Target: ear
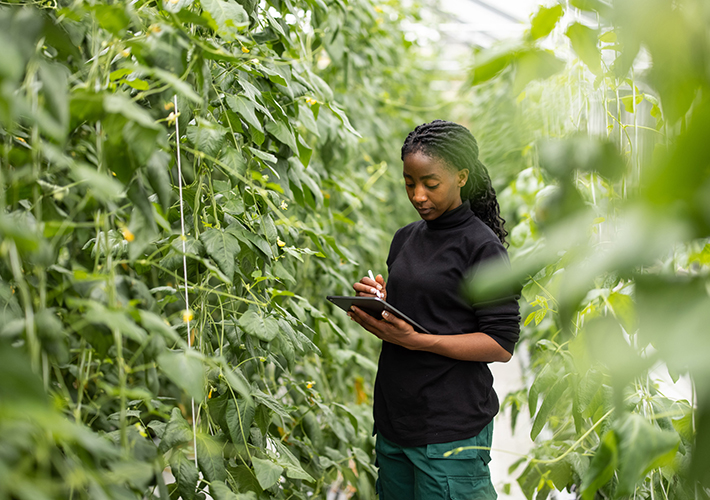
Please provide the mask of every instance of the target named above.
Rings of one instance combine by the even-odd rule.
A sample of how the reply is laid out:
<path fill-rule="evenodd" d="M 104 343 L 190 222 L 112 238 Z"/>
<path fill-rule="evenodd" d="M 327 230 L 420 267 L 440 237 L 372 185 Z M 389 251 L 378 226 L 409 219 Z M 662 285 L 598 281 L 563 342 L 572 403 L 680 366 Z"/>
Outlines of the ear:
<path fill-rule="evenodd" d="M 466 183 L 468 179 L 469 174 L 469 170 L 467 169 L 464 169 L 457 171 L 457 183 L 458 187 L 463 187 Z"/>

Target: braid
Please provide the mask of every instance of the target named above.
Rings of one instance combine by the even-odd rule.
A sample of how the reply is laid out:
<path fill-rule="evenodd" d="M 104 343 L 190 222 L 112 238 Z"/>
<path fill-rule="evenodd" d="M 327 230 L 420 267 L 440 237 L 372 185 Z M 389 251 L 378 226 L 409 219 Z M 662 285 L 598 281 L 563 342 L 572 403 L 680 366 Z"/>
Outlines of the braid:
<path fill-rule="evenodd" d="M 500 216 L 500 208 L 487 169 L 478 159 L 479 151 L 477 141 L 467 128 L 455 123 L 441 120 L 434 121 L 417 126 L 414 131 L 410 132 L 404 142 L 401 153 L 402 160 L 409 154 L 420 152 L 428 156 L 440 159 L 449 167 L 456 170 L 469 169 L 469 175 L 466 184 L 461 191 L 462 200 L 470 200 L 471 208 L 475 215 L 494 231 L 503 244 L 508 233 L 504 227 L 505 220 Z"/>

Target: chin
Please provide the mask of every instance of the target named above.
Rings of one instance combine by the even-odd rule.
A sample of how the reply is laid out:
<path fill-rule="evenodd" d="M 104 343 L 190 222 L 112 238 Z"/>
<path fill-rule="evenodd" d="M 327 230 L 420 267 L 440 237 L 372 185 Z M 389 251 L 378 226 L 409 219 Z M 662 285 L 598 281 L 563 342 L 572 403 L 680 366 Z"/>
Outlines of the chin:
<path fill-rule="evenodd" d="M 437 211 L 433 210 L 424 213 L 418 212 L 421 219 L 430 221 L 436 219 L 440 215 Z"/>

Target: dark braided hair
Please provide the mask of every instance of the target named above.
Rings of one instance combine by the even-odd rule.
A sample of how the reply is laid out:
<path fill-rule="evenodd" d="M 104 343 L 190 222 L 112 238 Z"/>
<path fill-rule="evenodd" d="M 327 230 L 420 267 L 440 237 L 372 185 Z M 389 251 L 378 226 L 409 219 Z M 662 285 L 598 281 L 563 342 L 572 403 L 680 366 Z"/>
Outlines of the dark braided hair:
<path fill-rule="evenodd" d="M 463 200 L 469 200 L 471 208 L 475 215 L 494 231 L 503 244 L 508 233 L 504 227 L 505 220 L 500 216 L 500 208 L 487 169 L 478 158 L 479 151 L 477 141 L 467 128 L 458 124 L 442 120 L 435 120 L 418 126 L 407 137 L 402 147 L 401 158 L 404 162 L 405 156 L 418 152 L 430 157 L 442 160 L 446 166 L 457 171 L 465 169 L 469 170 L 468 180 L 461 190 L 461 196 Z"/>

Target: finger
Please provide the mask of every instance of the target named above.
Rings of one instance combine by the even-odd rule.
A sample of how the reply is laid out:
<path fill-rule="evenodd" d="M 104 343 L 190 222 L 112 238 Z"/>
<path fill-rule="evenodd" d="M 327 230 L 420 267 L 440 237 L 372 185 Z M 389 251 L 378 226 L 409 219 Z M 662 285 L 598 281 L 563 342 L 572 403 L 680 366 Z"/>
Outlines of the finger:
<path fill-rule="evenodd" d="M 348 314 L 352 320 L 359 324 L 362 327 L 380 339 L 382 334 L 378 327 L 378 321 L 373 318 L 368 314 L 356 307 L 357 311 L 352 310 L 348 312 Z"/>
<path fill-rule="evenodd" d="M 380 320 L 372 316 L 363 310 L 355 306 L 351 306 L 352 313 L 360 320 L 361 324 L 371 326 L 369 327 L 377 328 Z"/>
<path fill-rule="evenodd" d="M 378 288 L 381 290 L 385 288 L 386 284 L 384 279 L 382 275 L 380 274 L 379 273 L 376 277 L 376 280 L 378 284 L 382 288 Z"/>
<path fill-rule="evenodd" d="M 360 283 L 355 283 L 352 288 L 357 291 L 359 296 L 377 296 L 378 290 L 371 286 Z"/>
<path fill-rule="evenodd" d="M 392 325 L 396 328 L 402 330 L 406 329 L 411 326 L 405 321 L 399 318 L 393 314 L 385 310 L 382 313 L 383 320 Z"/>

